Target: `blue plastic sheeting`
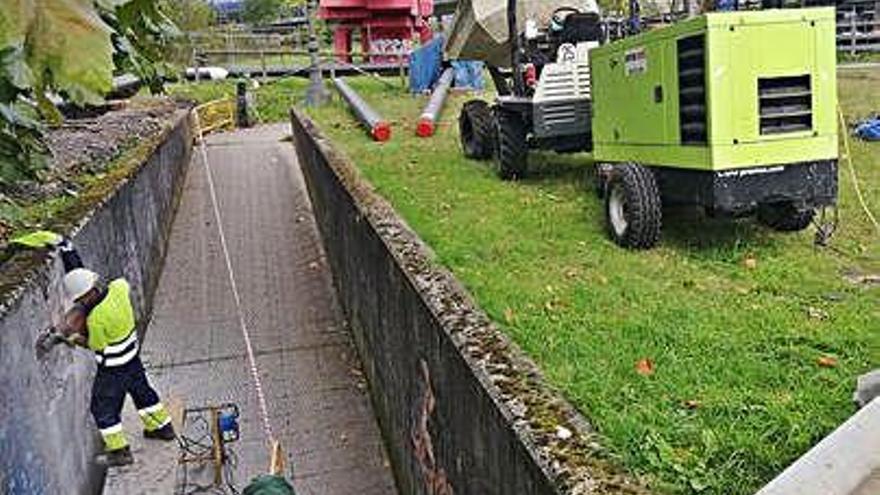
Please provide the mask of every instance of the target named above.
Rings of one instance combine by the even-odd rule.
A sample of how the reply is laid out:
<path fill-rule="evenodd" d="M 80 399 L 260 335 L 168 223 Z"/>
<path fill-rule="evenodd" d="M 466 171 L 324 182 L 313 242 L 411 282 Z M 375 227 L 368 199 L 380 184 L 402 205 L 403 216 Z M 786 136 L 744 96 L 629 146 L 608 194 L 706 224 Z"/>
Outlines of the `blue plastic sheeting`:
<path fill-rule="evenodd" d="M 415 93 L 430 91 L 433 86 L 440 76 L 442 71 L 443 50 L 444 42 L 443 36 L 437 36 L 428 43 L 412 53 L 410 63 L 410 74 L 409 78 L 410 90 Z"/>
<path fill-rule="evenodd" d="M 452 65 L 455 71 L 454 87 L 459 88 L 464 88 L 478 90 L 484 90 L 484 66 L 483 62 L 475 61 L 453 61 Z"/>
<path fill-rule="evenodd" d="M 869 141 L 880 141 L 880 116 L 876 116 L 865 120 L 857 124 L 853 133 L 860 138 Z"/>

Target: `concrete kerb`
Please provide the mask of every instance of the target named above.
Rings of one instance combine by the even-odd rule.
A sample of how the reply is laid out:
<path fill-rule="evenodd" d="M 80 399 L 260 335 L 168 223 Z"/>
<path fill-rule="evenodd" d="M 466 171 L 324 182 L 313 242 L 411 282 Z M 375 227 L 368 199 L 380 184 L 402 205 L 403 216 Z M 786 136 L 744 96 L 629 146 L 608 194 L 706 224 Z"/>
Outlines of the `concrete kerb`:
<path fill-rule="evenodd" d="M 40 361 L 35 356 L 34 345 L 39 333 L 63 313 L 61 279 L 63 272 L 60 261 L 43 251 L 17 253 L 3 263 L 4 283 L 0 291 L 0 366 L 6 371 L 0 375 L 0 417 L 7 418 L 0 426 L 0 491 L 7 493 L 100 493 L 104 472 L 93 463 L 94 456 L 102 447 L 89 412 L 89 395 L 94 368 L 93 359 L 86 351 L 58 348 Z M 95 268 L 108 278 L 125 277 L 131 282 L 133 300 L 141 330 L 149 316 L 170 229 L 191 152 L 192 138 L 187 111 L 180 111 L 163 131 L 138 147 L 112 172 L 108 185 L 65 212 L 55 227 L 73 239 L 87 265 Z"/>
<path fill-rule="evenodd" d="M 436 265 L 428 247 L 358 173 L 355 166 L 339 152 L 307 117 L 293 109 L 290 115 L 298 153 L 341 302 L 347 317 L 370 384 L 371 394 L 401 493 L 497 493 L 502 494 L 555 493 L 649 493 L 643 485 L 607 462 L 586 419 L 545 383 L 538 368 L 479 310 L 464 288 L 448 271 Z"/>

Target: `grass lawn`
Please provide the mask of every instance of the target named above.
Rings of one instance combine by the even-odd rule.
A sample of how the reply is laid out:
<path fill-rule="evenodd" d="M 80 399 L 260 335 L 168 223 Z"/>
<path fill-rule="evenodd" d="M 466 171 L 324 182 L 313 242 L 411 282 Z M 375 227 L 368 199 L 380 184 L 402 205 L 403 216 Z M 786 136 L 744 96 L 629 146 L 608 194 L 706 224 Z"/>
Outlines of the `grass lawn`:
<path fill-rule="evenodd" d="M 501 183 L 486 164 L 464 160 L 459 150 L 456 121 L 464 96 L 450 99 L 436 138 L 416 139 L 412 132 L 424 101 L 363 78 L 351 81 L 394 125 L 394 138 L 387 144 L 372 143 L 337 98 L 332 105 L 309 112 L 437 254 L 438 262 L 452 269 L 496 322 L 541 366 L 550 381 L 592 420 L 613 456 L 631 471 L 648 476 L 659 493 L 747 494 L 752 493 L 854 412 L 851 399 L 856 376 L 880 365 L 880 288 L 851 282 L 854 275 L 880 273 L 880 239 L 856 203 L 848 169 L 841 165 L 840 227 L 830 250 L 813 247 L 812 231 L 793 235 L 774 233 L 747 220 L 733 222 L 708 219 L 689 210 L 665 210 L 663 242 L 648 252 L 628 252 L 611 243 L 603 229 L 603 207 L 584 182 L 590 156 L 534 155 L 532 177 L 522 182 Z M 880 72 L 841 72 L 841 103 L 848 118 L 880 110 Z M 853 142 L 853 158 L 868 205 L 880 212 L 880 144 Z M 277 83 L 257 99 L 275 105 L 285 92 L 301 95 L 303 81 Z M 262 114 L 283 119 L 283 109 Z"/>

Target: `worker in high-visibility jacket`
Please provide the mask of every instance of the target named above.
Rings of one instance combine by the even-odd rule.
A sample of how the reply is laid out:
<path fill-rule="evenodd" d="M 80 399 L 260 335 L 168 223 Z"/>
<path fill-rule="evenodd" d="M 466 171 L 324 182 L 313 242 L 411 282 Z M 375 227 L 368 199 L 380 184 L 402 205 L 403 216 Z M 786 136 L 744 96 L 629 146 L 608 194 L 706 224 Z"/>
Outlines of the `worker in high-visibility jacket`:
<path fill-rule="evenodd" d="M 131 395 L 143 424 L 145 437 L 168 441 L 176 438 L 169 415 L 149 381 L 139 355 L 139 348 L 129 284 L 123 277 L 102 284 L 98 274 L 83 267 L 80 257 L 69 241 L 52 232 L 38 232 L 12 241 L 25 246 L 59 249 L 66 273 L 63 279 L 64 290 L 70 307 L 61 323 L 50 330 L 48 334 L 52 343 L 63 343 L 90 348 L 97 362 L 97 369 L 92 388 L 90 409 L 105 444 L 105 464 L 112 466 L 131 464 L 133 459 L 121 422 L 121 415 L 126 395 Z"/>

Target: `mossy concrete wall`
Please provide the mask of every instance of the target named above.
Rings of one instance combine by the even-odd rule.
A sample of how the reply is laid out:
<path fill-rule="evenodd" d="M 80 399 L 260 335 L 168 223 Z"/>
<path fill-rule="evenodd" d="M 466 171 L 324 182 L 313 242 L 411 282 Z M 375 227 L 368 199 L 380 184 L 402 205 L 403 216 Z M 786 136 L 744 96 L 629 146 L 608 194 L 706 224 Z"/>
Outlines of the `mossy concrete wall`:
<path fill-rule="evenodd" d="M 644 488 L 606 462 L 585 419 L 545 384 L 538 369 L 488 319 L 449 272 L 435 265 L 430 251 L 363 179 L 349 160 L 340 154 L 307 118 L 295 110 L 291 112 L 294 139 L 337 290 L 361 358 L 400 493 L 436 495 L 467 494 L 645 493 Z"/>
<path fill-rule="evenodd" d="M 89 400 L 95 361 L 88 351 L 60 346 L 41 359 L 36 356 L 34 344 L 40 333 L 62 315 L 61 282 L 63 270 L 59 259 L 44 252 L 31 251 L 15 254 L 1 266 L 4 282 L 0 291 L 0 455 L 0 492 L 7 494 L 101 493 L 104 472 L 94 464 L 94 458 L 101 448 L 101 442 L 89 411 Z M 105 189 L 77 204 L 77 218 L 71 220 L 66 232 L 78 247 L 85 264 L 108 278 L 125 277 L 131 283 L 133 300 L 141 330 L 150 313 L 153 295 L 160 273 L 167 240 L 186 171 L 190 161 L 192 141 L 188 112 L 181 110 L 162 134 L 140 145 L 118 168 Z"/>

